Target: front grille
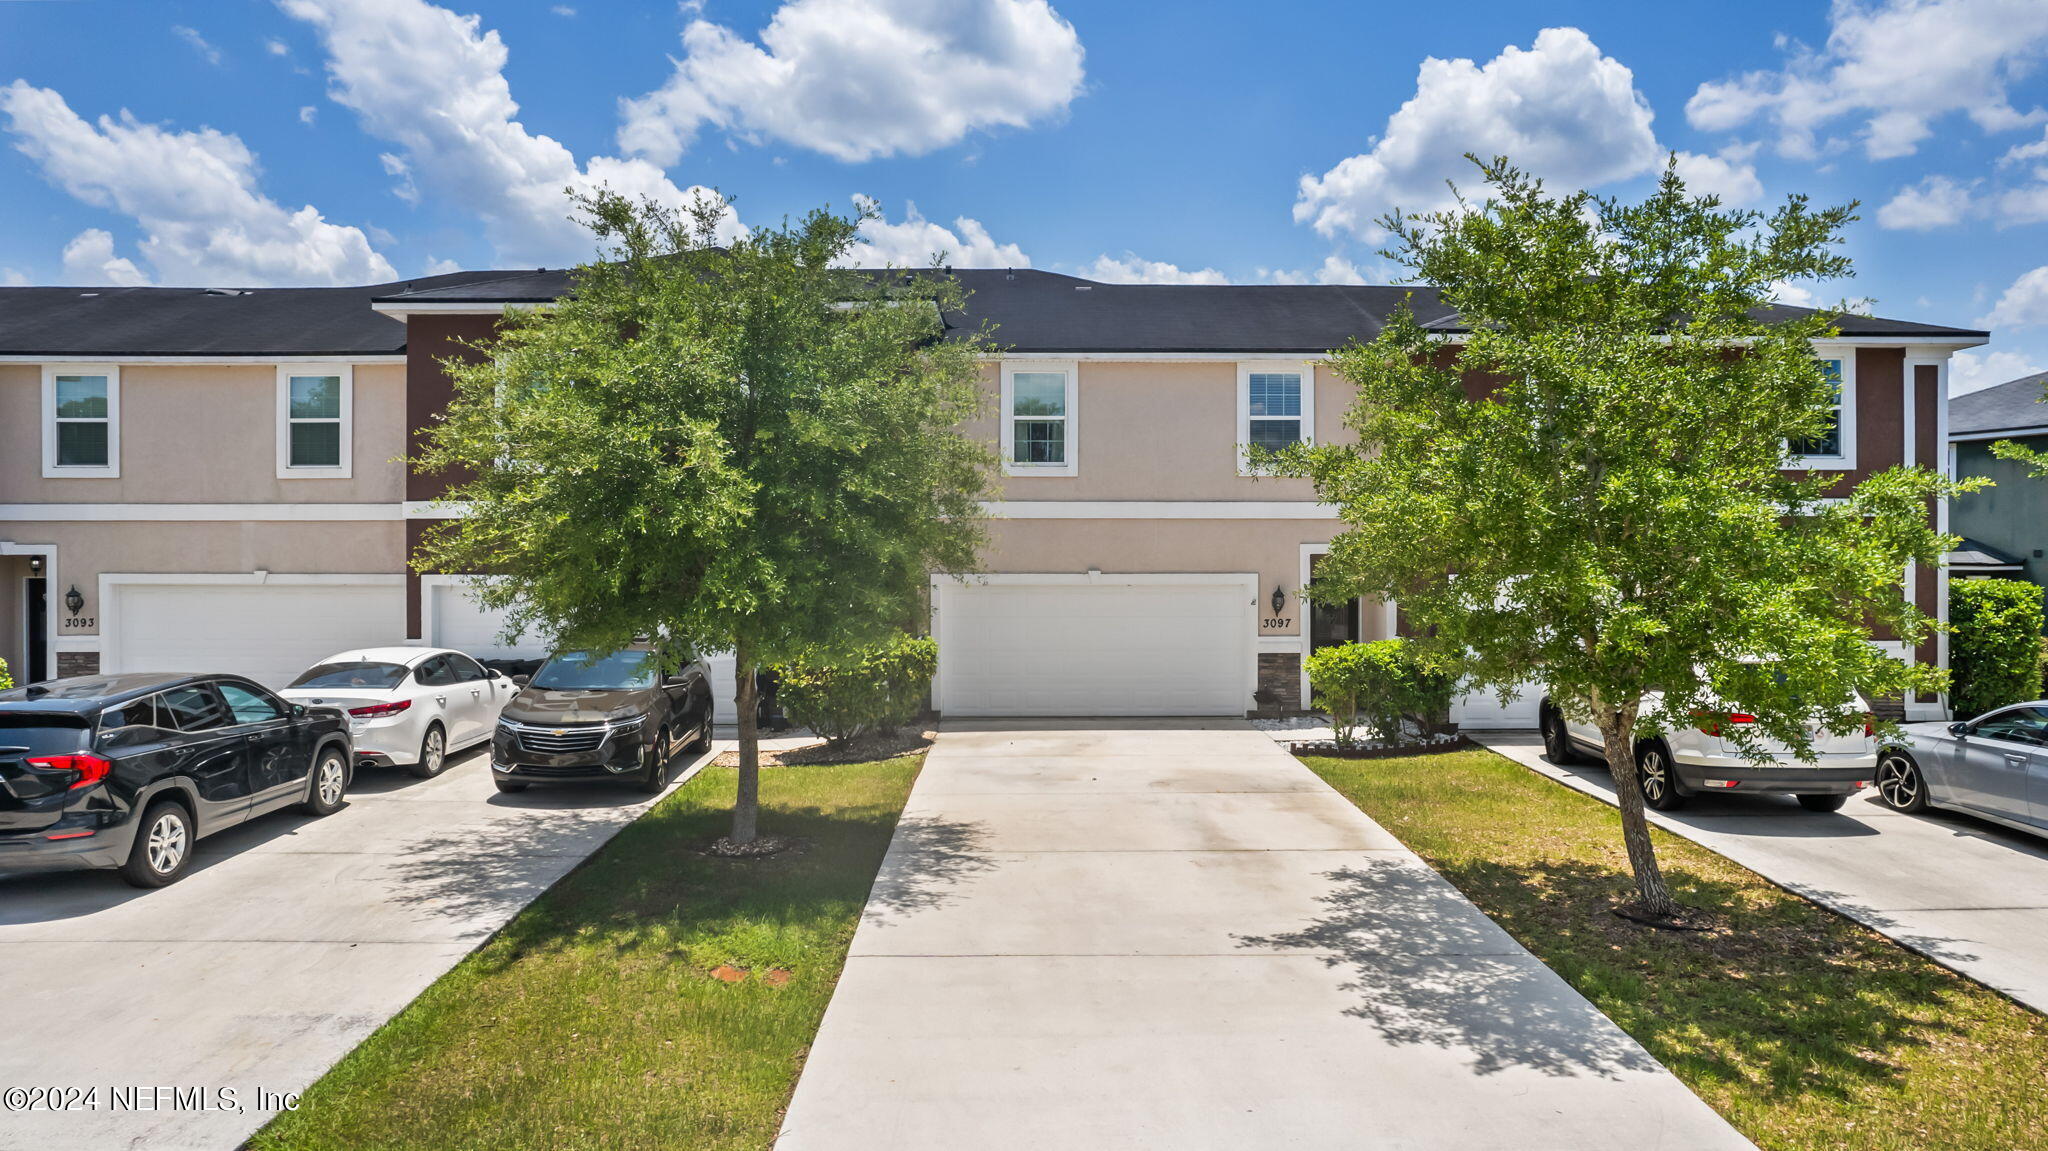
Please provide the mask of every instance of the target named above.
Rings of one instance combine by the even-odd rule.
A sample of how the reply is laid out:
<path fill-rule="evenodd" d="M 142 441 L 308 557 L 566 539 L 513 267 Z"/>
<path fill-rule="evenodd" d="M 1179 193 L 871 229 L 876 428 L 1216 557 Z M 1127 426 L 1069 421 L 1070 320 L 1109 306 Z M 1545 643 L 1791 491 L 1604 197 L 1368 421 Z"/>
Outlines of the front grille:
<path fill-rule="evenodd" d="M 529 751 L 546 754 L 586 752 L 595 750 L 604 742 L 608 728 L 606 724 L 591 724 L 554 728 L 520 724 L 508 721 L 504 724 L 515 736 L 520 746 Z"/>

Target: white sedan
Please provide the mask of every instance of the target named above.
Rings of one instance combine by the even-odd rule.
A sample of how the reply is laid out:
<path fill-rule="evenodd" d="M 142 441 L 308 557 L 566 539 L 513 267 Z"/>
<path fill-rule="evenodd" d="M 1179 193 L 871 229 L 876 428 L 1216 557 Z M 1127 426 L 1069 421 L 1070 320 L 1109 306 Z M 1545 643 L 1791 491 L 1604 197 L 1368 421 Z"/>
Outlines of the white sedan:
<path fill-rule="evenodd" d="M 344 651 L 320 661 L 278 694 L 295 703 L 342 708 L 348 715 L 358 765 L 397 765 L 424 779 L 439 774 L 451 754 L 490 740 L 500 712 L 519 688 L 501 672 L 487 670 L 466 654 L 448 649 L 401 646 Z"/>

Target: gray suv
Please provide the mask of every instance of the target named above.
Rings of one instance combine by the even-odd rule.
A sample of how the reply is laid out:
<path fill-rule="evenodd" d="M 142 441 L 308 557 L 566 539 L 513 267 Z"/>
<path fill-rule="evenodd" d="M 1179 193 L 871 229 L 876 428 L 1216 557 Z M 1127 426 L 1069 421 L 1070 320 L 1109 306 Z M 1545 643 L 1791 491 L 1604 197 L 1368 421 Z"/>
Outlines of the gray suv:
<path fill-rule="evenodd" d="M 709 748 L 712 736 L 712 698 L 705 663 L 692 655 L 673 674 L 661 674 L 659 652 L 650 644 L 637 644 L 609 655 L 579 650 L 558 652 L 542 665 L 500 714 L 492 741 L 492 773 L 498 790 L 518 793 L 534 783 L 625 780 L 652 794 L 665 790 L 676 748 L 698 753 Z"/>

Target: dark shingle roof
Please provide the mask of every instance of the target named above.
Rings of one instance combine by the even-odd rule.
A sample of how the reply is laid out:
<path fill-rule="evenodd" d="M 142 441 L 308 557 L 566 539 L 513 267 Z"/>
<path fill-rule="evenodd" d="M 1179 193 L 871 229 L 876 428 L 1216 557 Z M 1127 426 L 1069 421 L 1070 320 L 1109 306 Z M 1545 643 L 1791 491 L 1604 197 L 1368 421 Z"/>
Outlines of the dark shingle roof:
<path fill-rule="evenodd" d="M 0 287 L 0 355 L 166 356 L 371 355 L 403 353 L 405 325 L 370 309 L 371 300 L 415 286 L 444 285 L 496 276 L 504 273 L 462 272 L 363 287 L 219 289 L 143 287 Z"/>
<path fill-rule="evenodd" d="M 1950 399 L 1949 404 L 1949 433 L 1951 437 L 1976 435 L 2007 430 L 2048 426 L 2048 405 L 2042 404 L 2044 389 L 2048 389 L 2048 372 L 2034 374 Z"/>
<path fill-rule="evenodd" d="M 406 343 L 403 323 L 370 307 L 536 304 L 559 298 L 574 285 L 570 269 L 466 272 L 353 288 L 267 288 L 237 293 L 187 288 L 0 288 L 0 355 L 166 356 L 365 355 L 401 353 Z M 1260 352 L 1314 354 L 1374 337 L 1403 299 L 1411 299 L 1420 323 L 1448 334 L 1463 328 L 1429 287 L 1321 285 L 1112 285 L 1033 269 L 955 269 L 970 295 L 964 314 L 947 317 L 957 331 L 995 324 L 997 344 L 1018 353 L 1149 353 Z M 1981 338 L 1982 332 L 1861 316 L 1843 316 L 1844 335 Z"/>

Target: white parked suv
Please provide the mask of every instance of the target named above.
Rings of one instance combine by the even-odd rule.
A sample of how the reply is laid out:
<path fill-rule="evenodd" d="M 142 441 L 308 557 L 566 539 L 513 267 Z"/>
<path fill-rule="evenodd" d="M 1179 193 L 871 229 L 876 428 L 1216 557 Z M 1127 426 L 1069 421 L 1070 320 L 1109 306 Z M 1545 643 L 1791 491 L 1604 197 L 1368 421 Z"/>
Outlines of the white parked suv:
<path fill-rule="evenodd" d="M 1824 812 L 1839 810 L 1850 796 L 1864 789 L 1875 776 L 1878 748 L 1868 722 L 1860 733 L 1829 734 L 1809 724 L 1814 758 L 1809 762 L 1795 757 L 1791 749 L 1780 742 L 1758 737 L 1754 755 L 1721 734 L 1721 724 L 1755 724 L 1754 716 L 1734 712 L 1636 743 L 1637 781 L 1647 807 L 1666 811 L 1682 806 L 1690 796 L 1704 792 L 1726 793 L 1763 792 L 1792 793 L 1806 809 Z M 1603 739 L 1595 726 L 1566 721 L 1547 695 L 1540 703 L 1539 720 L 1546 753 L 1552 762 L 1565 766 L 1587 757 L 1604 760 Z M 1859 695 L 1854 704 L 1867 712 L 1867 705 Z M 1655 700 L 1646 699 L 1644 711 L 1649 711 Z"/>
<path fill-rule="evenodd" d="M 500 672 L 487 670 L 463 652 L 437 648 L 400 646 L 343 651 L 318 662 L 279 694 L 291 702 L 339 708 L 347 713 L 358 766 L 402 766 L 423 779 L 439 774 L 450 755 L 491 739 L 500 712 L 520 687 Z"/>

